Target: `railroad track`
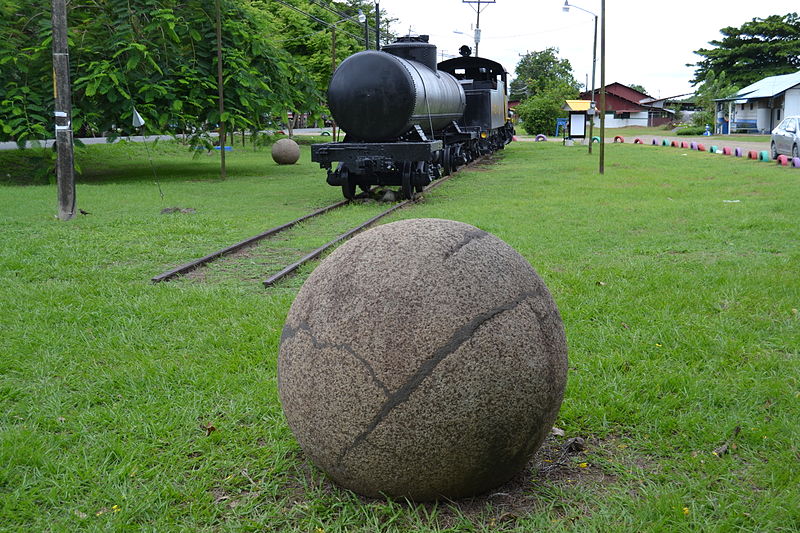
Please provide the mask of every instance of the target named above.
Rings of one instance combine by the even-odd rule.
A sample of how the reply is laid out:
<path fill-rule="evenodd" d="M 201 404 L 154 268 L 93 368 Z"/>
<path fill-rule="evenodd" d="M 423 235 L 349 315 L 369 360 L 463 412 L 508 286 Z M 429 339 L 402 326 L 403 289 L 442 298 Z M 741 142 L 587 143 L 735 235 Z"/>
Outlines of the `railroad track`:
<path fill-rule="evenodd" d="M 329 212 L 350 203 L 350 200 L 342 200 L 278 226 L 192 261 L 176 267 L 151 278 L 152 283 L 165 282 L 187 274 L 215 260 L 239 251 L 267 238 L 272 237 L 300 223 Z M 270 287 L 279 281 L 292 274 L 305 264 L 318 258 L 328 250 L 397 210 L 416 202 L 421 197 L 417 194 L 415 198 L 399 202 L 362 223 L 344 232 L 263 281 L 264 287 Z M 423 189 L 423 193 L 431 190 L 453 177 L 457 172 L 434 181 Z M 485 158 L 481 157 L 461 168 L 466 168 L 481 162 Z"/>

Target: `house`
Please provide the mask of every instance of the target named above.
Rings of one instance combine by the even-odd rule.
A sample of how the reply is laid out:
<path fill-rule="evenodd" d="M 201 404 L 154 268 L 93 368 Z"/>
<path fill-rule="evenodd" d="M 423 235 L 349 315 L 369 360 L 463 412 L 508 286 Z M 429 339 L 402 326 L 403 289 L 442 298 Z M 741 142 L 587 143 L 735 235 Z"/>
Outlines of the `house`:
<path fill-rule="evenodd" d="M 629 126 L 657 126 L 668 123 L 673 119 L 673 112 L 663 107 L 667 99 L 657 100 L 646 94 L 616 82 L 606 85 L 606 106 L 605 127 L 610 128 Z M 594 89 L 594 100 L 600 110 L 600 89 Z M 585 91 L 580 94 L 580 99 L 592 100 L 592 91 Z M 595 125 L 599 125 L 599 114 L 595 119 Z"/>
<path fill-rule="evenodd" d="M 725 133 L 727 124 L 731 123 L 730 132 L 746 132 L 769 133 L 785 116 L 800 115 L 800 71 L 794 73 L 767 77 L 742 89 L 729 98 L 715 100 L 717 112 L 717 131 Z"/>

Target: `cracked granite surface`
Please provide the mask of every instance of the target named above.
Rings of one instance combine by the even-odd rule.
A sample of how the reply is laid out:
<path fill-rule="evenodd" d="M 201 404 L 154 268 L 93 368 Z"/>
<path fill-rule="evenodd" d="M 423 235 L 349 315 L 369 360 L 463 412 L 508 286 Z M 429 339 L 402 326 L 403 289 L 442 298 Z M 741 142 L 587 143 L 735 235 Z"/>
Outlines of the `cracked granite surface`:
<path fill-rule="evenodd" d="M 357 236 L 328 257 L 311 275 L 294 302 L 283 331 L 278 368 L 280 396 L 288 422 L 302 448 L 316 464 L 343 486 L 370 496 L 385 494 L 423 500 L 469 496 L 499 485 L 515 474 L 542 443 L 559 410 L 566 380 L 567 347 L 559 313 L 546 287 L 527 261 L 500 239 L 467 224 L 433 219 L 415 219 L 384 225 Z"/>

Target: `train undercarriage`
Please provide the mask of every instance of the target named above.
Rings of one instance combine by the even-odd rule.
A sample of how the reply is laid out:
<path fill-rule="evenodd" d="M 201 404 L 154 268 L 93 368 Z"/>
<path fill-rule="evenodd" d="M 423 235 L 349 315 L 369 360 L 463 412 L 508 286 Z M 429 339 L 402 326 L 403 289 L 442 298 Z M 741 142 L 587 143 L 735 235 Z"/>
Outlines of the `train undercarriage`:
<path fill-rule="evenodd" d="M 473 128 L 465 130 L 454 123 L 434 140 L 428 139 L 418 127 L 407 137 L 396 142 L 371 143 L 349 142 L 346 136 L 343 142 L 312 145 L 312 160 L 328 171 L 327 184 L 334 186 L 341 186 L 344 198 L 351 199 L 356 197 L 358 189 L 368 193 L 373 186 L 399 186 L 403 199 L 410 199 L 434 180 L 454 172 L 460 167 L 479 157 L 501 149 L 512 140 L 514 129 L 510 123 L 489 132 L 482 132 Z"/>

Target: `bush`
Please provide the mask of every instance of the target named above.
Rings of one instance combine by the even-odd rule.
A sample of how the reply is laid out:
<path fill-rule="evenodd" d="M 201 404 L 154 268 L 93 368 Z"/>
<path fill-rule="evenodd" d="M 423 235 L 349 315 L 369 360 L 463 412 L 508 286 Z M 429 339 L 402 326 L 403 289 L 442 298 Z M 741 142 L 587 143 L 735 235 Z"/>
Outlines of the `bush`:
<path fill-rule="evenodd" d="M 556 119 L 567 116 L 567 112 L 562 109 L 565 100 L 573 96 L 562 87 L 552 87 L 539 92 L 521 103 L 516 109 L 523 127 L 528 134 L 534 135 L 539 133 L 553 135 L 556 127 Z"/>
<path fill-rule="evenodd" d="M 679 129 L 676 133 L 676 135 L 690 136 L 694 136 L 701 135 L 705 132 L 705 126 L 690 126 L 692 127 L 687 127 Z"/>

